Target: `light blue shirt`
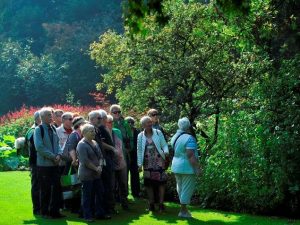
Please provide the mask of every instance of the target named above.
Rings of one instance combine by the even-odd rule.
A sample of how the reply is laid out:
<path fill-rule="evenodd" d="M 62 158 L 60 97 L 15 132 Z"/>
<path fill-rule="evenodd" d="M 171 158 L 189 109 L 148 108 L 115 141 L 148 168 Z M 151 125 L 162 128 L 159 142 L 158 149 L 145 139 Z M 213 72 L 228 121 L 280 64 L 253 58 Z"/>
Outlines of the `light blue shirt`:
<path fill-rule="evenodd" d="M 179 130 L 177 130 L 177 133 L 173 136 L 171 140 L 171 144 L 174 148 L 175 152 L 174 151 L 174 156 L 172 162 L 171 170 L 173 173 L 184 174 L 194 174 L 195 172 L 187 156 L 186 151 L 187 150 L 192 150 L 194 153 L 196 158 L 198 158 L 197 144 L 195 139 L 192 135 L 188 134 L 182 134 L 185 131 Z M 177 139 L 174 147 L 174 144 L 174 143 L 176 139 L 181 133 L 181 136 Z"/>

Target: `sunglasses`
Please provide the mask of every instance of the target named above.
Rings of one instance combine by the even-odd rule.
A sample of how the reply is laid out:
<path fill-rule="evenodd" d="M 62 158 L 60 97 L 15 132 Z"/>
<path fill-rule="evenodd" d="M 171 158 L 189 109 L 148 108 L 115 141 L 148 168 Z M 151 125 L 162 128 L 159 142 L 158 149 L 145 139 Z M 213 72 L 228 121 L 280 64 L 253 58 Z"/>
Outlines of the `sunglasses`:
<path fill-rule="evenodd" d="M 98 121 L 99 120 L 103 119 L 101 117 L 97 117 Z"/>
<path fill-rule="evenodd" d="M 74 118 L 69 118 L 66 120 L 72 121 L 73 119 Z"/>
<path fill-rule="evenodd" d="M 121 111 L 113 111 L 115 112 L 111 112 L 114 114 L 121 114 Z"/>
<path fill-rule="evenodd" d="M 154 117 L 160 115 L 157 113 L 153 113 L 155 114 L 151 114 L 151 117 Z"/>

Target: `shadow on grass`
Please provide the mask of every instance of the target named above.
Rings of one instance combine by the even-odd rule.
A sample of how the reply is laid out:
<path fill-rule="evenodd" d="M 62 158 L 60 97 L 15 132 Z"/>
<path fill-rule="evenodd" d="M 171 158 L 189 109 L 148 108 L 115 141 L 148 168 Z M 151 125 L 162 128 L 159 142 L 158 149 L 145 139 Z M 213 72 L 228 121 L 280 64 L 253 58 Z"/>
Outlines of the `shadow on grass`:
<path fill-rule="evenodd" d="M 168 204 L 166 208 L 166 212 L 162 213 L 160 213 L 156 212 L 152 213 L 151 217 L 159 221 L 164 221 L 164 223 L 169 224 L 180 224 L 180 222 L 186 221 L 187 224 L 192 225 L 231 225 L 238 224 L 238 222 L 237 221 L 231 222 L 229 221 L 225 222 L 221 220 L 210 220 L 204 221 L 200 219 L 202 218 L 195 218 L 195 217 L 187 219 L 181 218 L 178 217 L 178 213 L 180 208 L 179 205 L 173 204 Z"/>

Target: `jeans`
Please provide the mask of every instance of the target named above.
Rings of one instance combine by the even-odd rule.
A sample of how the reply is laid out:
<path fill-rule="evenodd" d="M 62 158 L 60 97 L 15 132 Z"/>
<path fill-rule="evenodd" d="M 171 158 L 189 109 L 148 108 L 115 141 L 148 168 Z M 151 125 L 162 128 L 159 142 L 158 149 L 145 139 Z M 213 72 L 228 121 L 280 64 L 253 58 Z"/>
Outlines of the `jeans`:
<path fill-rule="evenodd" d="M 83 214 L 85 219 L 91 219 L 93 216 L 93 209 L 92 209 L 94 206 L 95 217 L 100 217 L 105 215 L 105 212 L 103 202 L 103 195 L 104 193 L 102 180 L 100 179 L 93 179 L 95 180 L 83 181 L 82 182 L 82 204 Z"/>

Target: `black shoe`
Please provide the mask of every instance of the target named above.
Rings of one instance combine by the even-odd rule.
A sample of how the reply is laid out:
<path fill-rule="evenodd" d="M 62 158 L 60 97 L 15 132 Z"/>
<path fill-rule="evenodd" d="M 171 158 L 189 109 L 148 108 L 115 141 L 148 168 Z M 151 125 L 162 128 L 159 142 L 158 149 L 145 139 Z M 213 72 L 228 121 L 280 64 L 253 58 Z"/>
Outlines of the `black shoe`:
<path fill-rule="evenodd" d="M 145 210 L 149 212 L 150 211 L 154 212 L 155 211 L 155 207 L 154 203 L 150 203 L 148 209 Z"/>
<path fill-rule="evenodd" d="M 127 211 L 128 209 L 129 211 L 129 206 L 127 204 L 123 204 L 122 207 L 122 209 Z"/>
<path fill-rule="evenodd" d="M 37 216 L 42 214 L 39 212 L 41 211 L 33 211 L 33 215 Z"/>
<path fill-rule="evenodd" d="M 119 213 L 119 211 L 114 209 L 113 210 L 112 209 L 110 213 L 114 215 L 118 215 Z"/>
<path fill-rule="evenodd" d="M 49 215 L 45 214 L 41 214 L 41 217 L 44 219 L 50 219 L 51 217 Z"/>
<path fill-rule="evenodd" d="M 159 205 L 159 212 L 164 212 L 165 211 L 165 207 L 163 203 L 162 203 L 160 204 Z"/>
<path fill-rule="evenodd" d="M 62 214 L 58 213 L 60 214 L 55 214 L 51 215 L 52 220 L 53 219 L 56 219 L 65 218 L 66 216 Z"/>
<path fill-rule="evenodd" d="M 96 216 L 96 219 L 102 220 L 106 220 L 111 219 L 111 216 L 109 215 L 104 215 L 100 216 Z"/>

